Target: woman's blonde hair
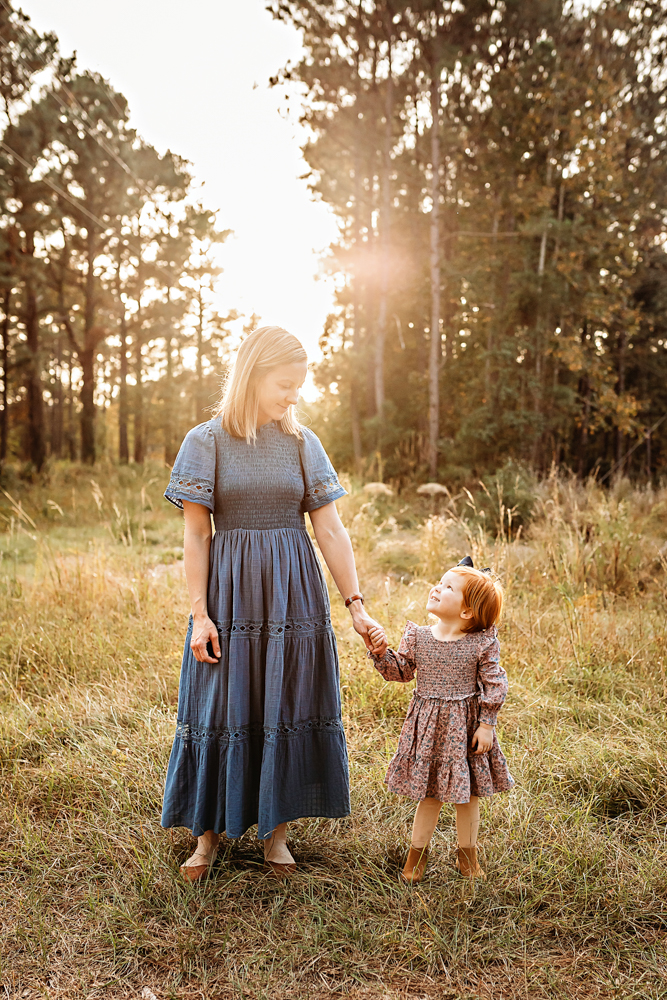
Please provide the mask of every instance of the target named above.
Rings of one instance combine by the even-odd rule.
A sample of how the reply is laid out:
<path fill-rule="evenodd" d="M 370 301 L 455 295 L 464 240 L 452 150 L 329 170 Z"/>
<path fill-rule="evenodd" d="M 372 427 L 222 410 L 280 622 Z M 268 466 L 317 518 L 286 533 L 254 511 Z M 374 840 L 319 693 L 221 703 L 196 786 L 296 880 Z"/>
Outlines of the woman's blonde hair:
<path fill-rule="evenodd" d="M 502 588 L 499 582 L 493 580 L 488 573 L 468 566 L 454 566 L 451 571 L 466 576 L 462 591 L 463 607 L 473 612 L 469 627 L 461 629 L 466 632 L 478 632 L 490 627 L 498 622 L 502 612 L 504 597 Z"/>
<path fill-rule="evenodd" d="M 222 397 L 214 415 L 220 416 L 223 428 L 232 436 L 246 439 L 249 444 L 255 441 L 259 402 L 258 383 L 267 374 L 279 366 L 307 362 L 307 354 L 299 340 L 284 329 L 276 326 L 265 326 L 255 330 L 247 336 L 238 349 L 233 365 L 224 382 Z M 284 433 L 302 437 L 294 406 L 290 406 L 280 421 L 280 426 Z"/>

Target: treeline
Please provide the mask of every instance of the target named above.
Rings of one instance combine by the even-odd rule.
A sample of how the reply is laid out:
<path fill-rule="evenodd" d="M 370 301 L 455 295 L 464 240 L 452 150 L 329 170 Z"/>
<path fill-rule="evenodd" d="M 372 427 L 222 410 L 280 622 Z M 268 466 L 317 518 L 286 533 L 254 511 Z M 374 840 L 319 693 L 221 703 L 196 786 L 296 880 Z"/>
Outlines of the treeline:
<path fill-rule="evenodd" d="M 667 10 L 663 2 L 615 0 L 587 5 L 546 0 L 274 0 L 266 5 L 274 16 L 300 29 L 306 54 L 273 81 L 303 96 L 302 118 L 313 135 L 305 148 L 314 193 L 332 207 L 340 221 L 340 240 L 331 248 L 330 268 L 340 276 L 337 306 L 321 339 L 326 358 L 317 371 L 324 397 L 314 420 L 337 464 L 377 477 L 465 477 L 493 470 L 511 459 L 544 470 L 556 462 L 583 474 L 657 476 L 667 465 L 667 258 L 664 247 L 667 198 L 666 62 Z"/>
<path fill-rule="evenodd" d="M 39 35 L 22 13 L 3 2 L 0 12 L 0 88 L 3 116 L 0 156 L 0 463 L 12 457 L 39 471 L 49 455 L 93 462 L 101 452 L 112 458 L 142 462 L 150 449 L 171 461 L 187 428 L 205 418 L 215 392 L 233 313 L 223 316 L 215 308 L 215 248 L 228 234 L 218 227 L 215 214 L 198 202 L 188 164 L 172 152 L 161 155 L 131 128 L 126 99 L 98 75 L 76 69 L 74 59 L 61 56 L 54 34 Z"/>

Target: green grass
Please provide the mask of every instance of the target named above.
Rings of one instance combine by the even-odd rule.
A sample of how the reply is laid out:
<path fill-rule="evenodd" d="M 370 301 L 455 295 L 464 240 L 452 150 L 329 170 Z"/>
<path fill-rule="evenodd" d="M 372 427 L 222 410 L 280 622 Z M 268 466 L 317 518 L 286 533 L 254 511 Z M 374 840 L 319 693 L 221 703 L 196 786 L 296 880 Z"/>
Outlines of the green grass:
<path fill-rule="evenodd" d="M 351 532 L 370 609 L 398 641 L 406 616 L 422 622 L 427 583 L 466 551 L 499 571 L 508 589 L 508 612 L 500 634 L 511 688 L 498 733 L 518 785 L 484 806 L 480 841 L 489 881 L 470 886 L 452 869 L 453 810 L 443 809 L 428 878 L 418 889 L 405 889 L 396 881 L 412 818 L 412 804 L 387 792 L 382 778 L 398 737 L 410 691 L 375 674 L 336 596 L 332 602 L 339 645 L 352 781 L 353 815 L 342 821 L 302 820 L 291 826 L 291 841 L 301 872 L 287 885 L 264 876 L 254 832 L 224 846 L 214 877 L 204 884 L 184 885 L 177 871 L 191 844 L 187 831 L 163 831 L 159 825 L 162 785 L 172 738 L 187 603 L 181 566 L 181 516 L 160 499 L 164 469 L 88 470 L 60 465 L 39 483 L 6 482 L 0 505 L 7 532 L 0 536 L 0 671 L 3 680 L 0 722 L 0 860 L 3 876 L 0 980 L 9 998 L 138 998 L 146 986 L 161 1000 L 168 998 L 473 997 L 496 998 L 667 997 L 666 590 L 667 491 L 635 491 L 623 483 L 610 493 L 555 477 L 540 485 L 533 522 L 516 537 L 485 535 L 483 520 L 465 497 L 437 511 L 412 494 L 373 500 L 357 489 L 340 506 Z"/>

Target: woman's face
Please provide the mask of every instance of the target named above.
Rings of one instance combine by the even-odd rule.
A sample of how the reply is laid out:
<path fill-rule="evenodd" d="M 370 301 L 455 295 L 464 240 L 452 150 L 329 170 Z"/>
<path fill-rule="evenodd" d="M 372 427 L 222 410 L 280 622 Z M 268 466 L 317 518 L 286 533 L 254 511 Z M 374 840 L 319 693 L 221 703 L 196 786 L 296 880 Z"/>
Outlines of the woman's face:
<path fill-rule="evenodd" d="M 306 361 L 280 366 L 266 374 L 258 383 L 258 427 L 272 420 L 280 421 L 287 411 L 290 405 L 297 405 L 299 392 L 305 380 L 307 372 Z"/>

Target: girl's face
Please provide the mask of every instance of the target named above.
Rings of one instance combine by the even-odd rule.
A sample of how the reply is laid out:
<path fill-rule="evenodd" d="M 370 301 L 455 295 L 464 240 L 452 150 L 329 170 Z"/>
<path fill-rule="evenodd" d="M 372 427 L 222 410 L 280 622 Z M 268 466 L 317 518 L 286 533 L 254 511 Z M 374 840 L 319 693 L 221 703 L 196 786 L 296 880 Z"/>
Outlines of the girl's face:
<path fill-rule="evenodd" d="M 440 581 L 430 591 L 426 606 L 427 611 L 444 621 L 453 622 L 460 618 L 467 618 L 471 615 L 464 606 L 463 593 L 465 578 L 463 574 L 450 571 L 444 574 Z"/>
<path fill-rule="evenodd" d="M 307 372 L 307 366 L 305 362 L 282 365 L 267 373 L 258 383 L 258 427 L 272 420 L 280 421 L 287 411 L 290 405 L 296 405 L 299 395 L 299 391 L 305 380 Z"/>

